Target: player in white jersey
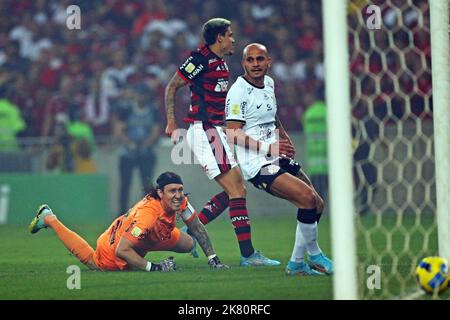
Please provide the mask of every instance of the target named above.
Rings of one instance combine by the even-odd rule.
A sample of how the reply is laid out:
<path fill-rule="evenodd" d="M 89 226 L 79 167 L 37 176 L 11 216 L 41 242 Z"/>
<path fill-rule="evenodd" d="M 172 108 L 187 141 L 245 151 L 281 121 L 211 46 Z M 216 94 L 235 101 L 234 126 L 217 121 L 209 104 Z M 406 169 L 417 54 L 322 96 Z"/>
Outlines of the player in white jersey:
<path fill-rule="evenodd" d="M 248 82 L 245 77 L 240 76 L 232 86 L 227 96 L 226 105 L 226 120 L 241 122 L 246 135 L 263 143 L 263 149 L 276 141 L 275 133 L 276 127 L 275 123 L 276 111 L 276 104 L 273 79 L 266 75 L 263 79 L 263 84 L 260 88 Z M 275 159 L 268 159 L 265 154 L 237 145 L 236 149 L 244 179 L 248 180 L 254 177 L 264 165 L 272 163 Z"/>
<path fill-rule="evenodd" d="M 298 163 L 293 159 L 295 152 L 292 142 L 276 114 L 277 110 L 273 79 L 266 75 L 271 63 L 271 59 L 265 46 L 254 42 L 244 48 L 242 62 L 245 74 L 237 79 L 227 94 L 226 105 L 227 136 L 229 141 L 236 145 L 236 155 L 245 180 L 252 182 L 255 186 L 277 197 L 288 200 L 297 207 L 297 225 L 295 245 L 289 262 L 286 268 L 286 273 L 290 275 L 320 275 L 333 273 L 333 263 L 321 250 L 317 241 L 318 224 L 324 206 L 323 201 Z M 308 260 L 303 260 L 306 252 Z"/>

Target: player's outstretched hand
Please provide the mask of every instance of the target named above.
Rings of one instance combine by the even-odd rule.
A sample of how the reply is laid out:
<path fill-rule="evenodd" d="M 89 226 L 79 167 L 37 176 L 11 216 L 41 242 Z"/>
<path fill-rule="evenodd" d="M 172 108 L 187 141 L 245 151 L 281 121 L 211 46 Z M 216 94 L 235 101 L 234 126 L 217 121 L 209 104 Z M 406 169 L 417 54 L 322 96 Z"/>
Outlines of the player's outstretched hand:
<path fill-rule="evenodd" d="M 162 273 L 163 272 L 176 271 L 176 266 L 175 262 L 174 257 L 167 257 L 169 258 L 165 259 L 160 263 Z"/>
<path fill-rule="evenodd" d="M 179 141 L 180 135 L 178 128 L 175 122 L 176 121 L 169 121 L 166 127 L 165 132 L 167 136 L 171 138 L 171 141 L 175 144 Z"/>
<path fill-rule="evenodd" d="M 229 266 L 222 263 L 221 262 L 218 256 L 216 256 L 212 258 L 208 261 L 208 263 L 212 269 L 227 269 L 231 268 Z"/>

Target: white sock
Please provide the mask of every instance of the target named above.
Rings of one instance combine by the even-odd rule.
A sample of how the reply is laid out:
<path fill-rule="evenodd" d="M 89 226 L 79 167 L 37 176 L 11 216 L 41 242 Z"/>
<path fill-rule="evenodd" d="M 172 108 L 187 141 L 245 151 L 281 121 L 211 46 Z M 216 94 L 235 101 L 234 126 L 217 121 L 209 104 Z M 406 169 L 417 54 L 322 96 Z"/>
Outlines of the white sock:
<path fill-rule="evenodd" d="M 320 248 L 317 241 L 318 230 L 317 225 L 317 221 L 312 224 L 308 224 L 300 222 L 298 222 L 300 229 L 304 239 L 306 248 L 309 255 L 316 255 L 322 252 Z"/>
<path fill-rule="evenodd" d="M 306 250 L 305 241 L 300 228 L 300 222 L 297 221 L 296 233 L 295 242 L 290 261 L 298 263 L 304 262 L 304 255 Z"/>

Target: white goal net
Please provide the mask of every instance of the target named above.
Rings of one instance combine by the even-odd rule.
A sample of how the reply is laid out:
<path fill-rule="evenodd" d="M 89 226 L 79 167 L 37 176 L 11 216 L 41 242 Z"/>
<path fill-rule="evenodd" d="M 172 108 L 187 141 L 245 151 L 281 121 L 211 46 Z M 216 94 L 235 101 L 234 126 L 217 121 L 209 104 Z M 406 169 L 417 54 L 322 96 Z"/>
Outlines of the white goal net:
<path fill-rule="evenodd" d="M 368 1 L 349 1 L 347 18 L 349 35 L 350 78 L 352 111 L 353 167 L 355 194 L 359 297 L 365 299 L 382 299 L 406 296 L 417 289 L 414 274 L 418 261 L 425 256 L 438 255 L 436 216 L 436 202 L 432 107 L 430 20 L 428 0 L 387 0 L 370 2 L 379 8 L 382 20 L 379 29 L 370 29 L 367 24 L 370 14 L 366 12 Z M 370 275 L 371 266 L 381 270 L 380 285 L 371 286 L 365 281 Z"/>

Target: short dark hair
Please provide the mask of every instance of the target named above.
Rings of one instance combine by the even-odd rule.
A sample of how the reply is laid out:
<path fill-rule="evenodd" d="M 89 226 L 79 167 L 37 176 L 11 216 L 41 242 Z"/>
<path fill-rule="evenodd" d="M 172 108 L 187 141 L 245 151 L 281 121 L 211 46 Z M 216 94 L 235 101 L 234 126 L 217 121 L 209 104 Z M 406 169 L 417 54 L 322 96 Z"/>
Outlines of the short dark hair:
<path fill-rule="evenodd" d="M 231 23 L 229 20 L 222 18 L 214 18 L 209 20 L 203 25 L 202 30 L 202 34 L 206 44 L 211 45 L 215 43 L 218 35 L 220 34 L 224 36 L 227 30 L 231 25 Z"/>

